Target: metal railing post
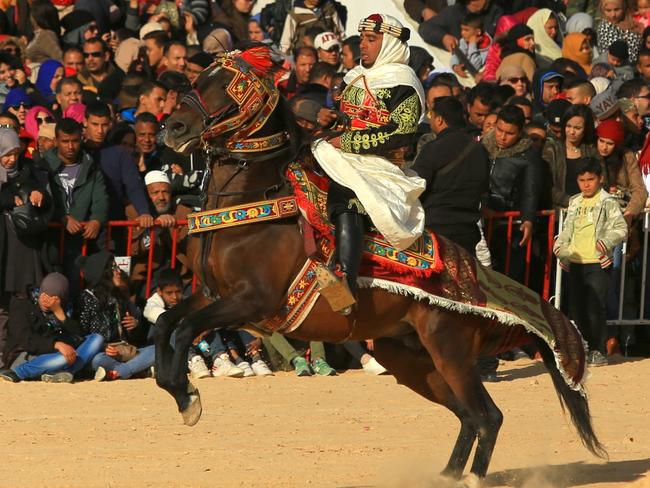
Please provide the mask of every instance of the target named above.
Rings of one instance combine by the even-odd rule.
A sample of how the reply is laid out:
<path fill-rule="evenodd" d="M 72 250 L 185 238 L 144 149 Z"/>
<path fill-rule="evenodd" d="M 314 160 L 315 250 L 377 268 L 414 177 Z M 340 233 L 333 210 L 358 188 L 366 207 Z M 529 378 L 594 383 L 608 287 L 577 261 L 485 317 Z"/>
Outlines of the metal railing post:
<path fill-rule="evenodd" d="M 554 298 L 553 303 L 556 309 L 560 309 L 561 305 L 562 283 L 562 269 L 560 265 L 560 260 L 556 258 L 556 264 L 555 268 L 556 270 L 555 277 Z M 558 227 L 558 235 L 560 234 L 563 228 L 565 213 L 566 212 L 562 209 L 559 210 Z"/>

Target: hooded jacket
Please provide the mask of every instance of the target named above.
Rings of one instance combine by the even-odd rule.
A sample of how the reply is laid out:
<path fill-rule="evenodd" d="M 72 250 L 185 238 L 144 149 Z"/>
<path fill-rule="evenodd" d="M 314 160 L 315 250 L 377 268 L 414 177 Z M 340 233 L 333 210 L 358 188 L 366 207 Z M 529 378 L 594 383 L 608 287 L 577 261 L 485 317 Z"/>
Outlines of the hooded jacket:
<path fill-rule="evenodd" d="M 97 220 L 103 224 L 108 220 L 108 214 L 109 202 L 103 175 L 89 154 L 82 151 L 79 157 L 81 168 L 74 184 L 72 200 L 68 208 L 66 191 L 58 174 L 63 164 L 57 153 L 56 147 L 45 153 L 44 158 L 51 175 L 52 194 L 55 202 L 55 208 L 54 219 L 61 221 L 67 214 L 80 221 Z"/>
<path fill-rule="evenodd" d="M 488 208 L 497 211 L 520 211 L 522 221 L 534 221 L 538 206 L 541 191 L 542 173 L 542 160 L 533 147 L 531 140 L 527 137 L 523 137 L 511 147 L 502 150 L 497 147 L 494 129 L 483 138 L 482 142 L 488 152 L 491 165 L 488 204 Z"/>
<path fill-rule="evenodd" d="M 552 78 L 557 77 L 564 78 L 564 76 L 557 72 L 549 69 L 539 69 L 534 73 L 532 82 L 533 102 L 533 111 L 535 114 L 542 113 L 547 106 L 547 104 L 543 102 L 542 98 L 544 82 Z"/>
<path fill-rule="evenodd" d="M 439 48 L 444 49 L 442 41 L 443 37 L 448 34 L 460 39 L 460 26 L 461 22 L 468 12 L 464 4 L 457 3 L 444 9 L 439 14 L 420 24 L 418 31 L 423 40 Z M 503 9 L 491 1 L 482 12 L 483 22 L 483 31 L 493 38 L 496 27 L 497 20 L 504 14 Z"/>

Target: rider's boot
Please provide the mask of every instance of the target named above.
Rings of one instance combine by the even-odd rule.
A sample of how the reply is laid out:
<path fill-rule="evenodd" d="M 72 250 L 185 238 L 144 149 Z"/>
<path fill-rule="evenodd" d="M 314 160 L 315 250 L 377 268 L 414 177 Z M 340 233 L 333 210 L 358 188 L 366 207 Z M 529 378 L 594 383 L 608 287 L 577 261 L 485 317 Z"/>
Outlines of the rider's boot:
<path fill-rule="evenodd" d="M 354 296 L 356 295 L 357 283 L 363 250 L 365 223 L 363 215 L 353 212 L 346 212 L 338 215 L 335 219 L 335 228 L 336 244 L 339 263 L 350 292 Z M 339 311 L 342 315 L 349 315 L 352 311 L 352 305 Z"/>
<path fill-rule="evenodd" d="M 365 226 L 364 218 L 356 213 L 346 212 L 333 218 L 335 226 L 336 248 L 332 261 L 332 265 L 337 265 L 343 274 L 342 278 L 330 268 L 320 265 L 316 270 L 321 295 L 327 300 L 333 311 L 339 312 L 344 315 L 350 315 L 352 307 L 356 302 L 354 295 L 356 288 L 356 281 L 359 271 L 361 259 Z"/>

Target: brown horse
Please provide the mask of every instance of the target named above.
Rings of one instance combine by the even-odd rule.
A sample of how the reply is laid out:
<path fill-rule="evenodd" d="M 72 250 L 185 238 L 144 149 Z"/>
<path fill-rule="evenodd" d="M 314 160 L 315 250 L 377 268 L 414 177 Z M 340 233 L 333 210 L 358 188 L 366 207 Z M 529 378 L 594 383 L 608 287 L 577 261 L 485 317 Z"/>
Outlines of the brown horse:
<path fill-rule="evenodd" d="M 495 324 L 493 320 L 434 307 L 412 297 L 392 294 L 379 289 L 359 289 L 357 306 L 351 316 L 334 313 L 322 296 L 300 327 L 287 335 L 294 338 L 335 343 L 350 340 L 374 339 L 376 357 L 398 381 L 424 397 L 451 410 L 460 421 L 460 431 L 450 459 L 443 473 L 457 478 L 462 475 L 474 443 L 478 443 L 471 470 L 478 478 L 486 475 L 503 416 L 482 384 L 476 368 L 476 359 L 488 346 L 512 331 L 512 326 Z M 174 397 L 186 424 L 193 425 L 200 419 L 201 407 L 198 391 L 189 383 L 187 375 L 187 352 L 193 341 L 202 332 L 213 329 L 236 329 L 245 324 L 257 323 L 276 314 L 292 282 L 307 259 L 297 218 L 284 219 L 203 233 L 200 238 L 192 238 L 190 254 L 205 291 L 194 294 L 158 319 L 156 341 L 156 383 Z M 267 117 L 259 118 L 259 112 L 250 112 L 233 91 L 233 78 L 251 69 L 245 61 L 233 57 L 228 70 L 221 59 L 204 71 L 197 80 L 193 91 L 167 121 L 166 144 L 178 151 L 186 151 L 209 140 L 211 176 L 205 192 L 207 210 L 292 194 L 282 175 L 287 162 L 295 156 L 300 135 L 281 98 Z M 566 385 L 556 365 L 553 353 L 544 341 L 532 337 L 538 345 L 561 402 L 568 410 L 583 443 L 594 454 L 603 456 L 604 452 L 593 430 L 587 400 Z M 254 136 L 260 138 L 286 130 L 289 134 L 289 143 L 283 147 L 241 154 L 232 150 L 233 134 L 242 127 L 242 116 L 247 123 L 256 118 L 264 123 Z M 176 329 L 175 348 L 170 347 L 170 335 Z M 267 86 L 266 100 L 277 95 Z"/>

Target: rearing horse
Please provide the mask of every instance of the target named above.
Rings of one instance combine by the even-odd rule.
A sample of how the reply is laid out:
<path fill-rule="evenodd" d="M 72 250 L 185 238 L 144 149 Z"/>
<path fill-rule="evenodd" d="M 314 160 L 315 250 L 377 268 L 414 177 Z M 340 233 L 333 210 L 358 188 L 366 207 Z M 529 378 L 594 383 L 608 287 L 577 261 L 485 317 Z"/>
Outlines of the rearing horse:
<path fill-rule="evenodd" d="M 462 475 L 474 443 L 479 440 L 470 471 L 480 478 L 486 474 L 503 417 L 481 382 L 475 366 L 477 357 L 517 328 L 523 337 L 527 334 L 522 326 L 501 324 L 492 319 L 433 306 L 414 297 L 390 293 L 381 289 L 363 288 L 358 291 L 358 304 L 352 315 L 344 316 L 334 312 L 321 296 L 300 327 L 287 335 L 294 338 L 336 343 L 351 340 L 374 339 L 376 357 L 398 381 L 424 397 L 449 409 L 460 420 L 460 431 L 444 474 L 457 478 Z M 291 284 L 307 260 L 298 218 L 292 217 L 202 233 L 200 238 L 191 238 L 188 252 L 205 291 L 197 292 L 160 317 L 156 329 L 156 383 L 173 396 L 186 424 L 193 425 L 200 419 L 201 405 L 198 391 L 187 379 L 187 352 L 195 337 L 210 329 L 237 329 L 246 324 L 257 324 L 276 315 Z M 184 98 L 179 109 L 167 120 L 165 143 L 179 152 L 186 152 L 202 143 L 210 145 L 209 180 L 204 189 L 205 209 L 231 207 L 291 195 L 291 188 L 285 184 L 284 170 L 290 159 L 295 158 L 300 139 L 296 125 L 274 87 L 264 77 L 267 65 L 256 57 L 260 48 L 256 47 L 218 60 L 200 75 L 191 94 Z M 530 334 L 538 346 L 562 404 L 566 406 L 583 443 L 595 455 L 605 454 L 593 430 L 586 398 L 565 383 L 547 343 Z M 170 346 L 170 335 L 176 329 L 175 349 Z M 448 241 L 441 240 L 442 246 L 455 246 Z"/>

